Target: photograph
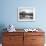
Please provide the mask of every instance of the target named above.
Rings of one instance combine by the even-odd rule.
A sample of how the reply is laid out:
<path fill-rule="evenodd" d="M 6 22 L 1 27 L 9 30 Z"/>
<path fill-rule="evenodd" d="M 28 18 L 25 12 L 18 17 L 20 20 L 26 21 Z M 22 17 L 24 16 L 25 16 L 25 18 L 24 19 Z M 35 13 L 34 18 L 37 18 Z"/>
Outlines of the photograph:
<path fill-rule="evenodd" d="M 35 8 L 27 7 L 21 7 L 19 8 L 18 9 L 18 21 L 34 21 L 35 19 Z"/>

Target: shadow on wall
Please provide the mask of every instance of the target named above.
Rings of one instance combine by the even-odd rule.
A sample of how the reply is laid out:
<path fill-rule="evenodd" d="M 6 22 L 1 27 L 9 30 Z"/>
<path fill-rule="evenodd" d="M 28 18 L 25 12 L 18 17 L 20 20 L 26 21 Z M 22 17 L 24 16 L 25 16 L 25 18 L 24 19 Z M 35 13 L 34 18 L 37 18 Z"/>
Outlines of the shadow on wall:
<path fill-rule="evenodd" d="M 0 24 L 0 43 L 2 43 L 2 36 L 4 35 L 1 33 L 7 31 L 3 29 L 6 28 L 4 24 Z"/>

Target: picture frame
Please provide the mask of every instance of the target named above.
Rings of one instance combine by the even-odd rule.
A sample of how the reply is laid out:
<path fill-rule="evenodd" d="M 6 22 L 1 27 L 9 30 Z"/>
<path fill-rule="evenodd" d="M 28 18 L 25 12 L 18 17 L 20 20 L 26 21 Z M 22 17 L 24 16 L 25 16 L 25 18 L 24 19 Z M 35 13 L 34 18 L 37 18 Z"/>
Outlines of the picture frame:
<path fill-rule="evenodd" d="M 35 8 L 29 7 L 19 7 L 18 10 L 18 21 L 35 21 Z"/>

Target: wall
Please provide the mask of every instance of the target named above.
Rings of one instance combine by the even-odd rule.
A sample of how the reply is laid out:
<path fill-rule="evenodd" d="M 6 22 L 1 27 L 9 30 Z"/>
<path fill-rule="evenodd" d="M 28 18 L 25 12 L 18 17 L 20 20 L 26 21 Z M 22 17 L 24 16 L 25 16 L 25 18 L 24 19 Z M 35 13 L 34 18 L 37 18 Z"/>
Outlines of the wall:
<path fill-rule="evenodd" d="M 0 23 L 0 25 L 6 26 L 10 24 L 12 24 L 17 28 L 27 28 L 31 27 L 29 28 L 34 27 L 32 28 L 36 27 L 40 27 L 39 26 L 43 28 L 46 28 L 46 7 L 45 3 L 46 5 L 46 0 L 0 0 L 1 8 Z M 34 7 L 36 11 L 36 20 L 33 22 L 18 22 L 17 19 L 17 8 L 19 8 L 20 7 Z"/>

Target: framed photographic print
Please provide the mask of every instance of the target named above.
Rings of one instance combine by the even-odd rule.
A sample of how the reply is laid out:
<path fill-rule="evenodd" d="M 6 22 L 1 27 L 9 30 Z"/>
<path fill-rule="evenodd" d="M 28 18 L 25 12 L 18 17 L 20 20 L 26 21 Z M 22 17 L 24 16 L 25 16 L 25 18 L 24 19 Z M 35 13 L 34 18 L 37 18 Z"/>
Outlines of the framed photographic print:
<path fill-rule="evenodd" d="M 18 21 L 35 21 L 35 8 L 27 7 L 19 7 L 18 10 Z"/>

